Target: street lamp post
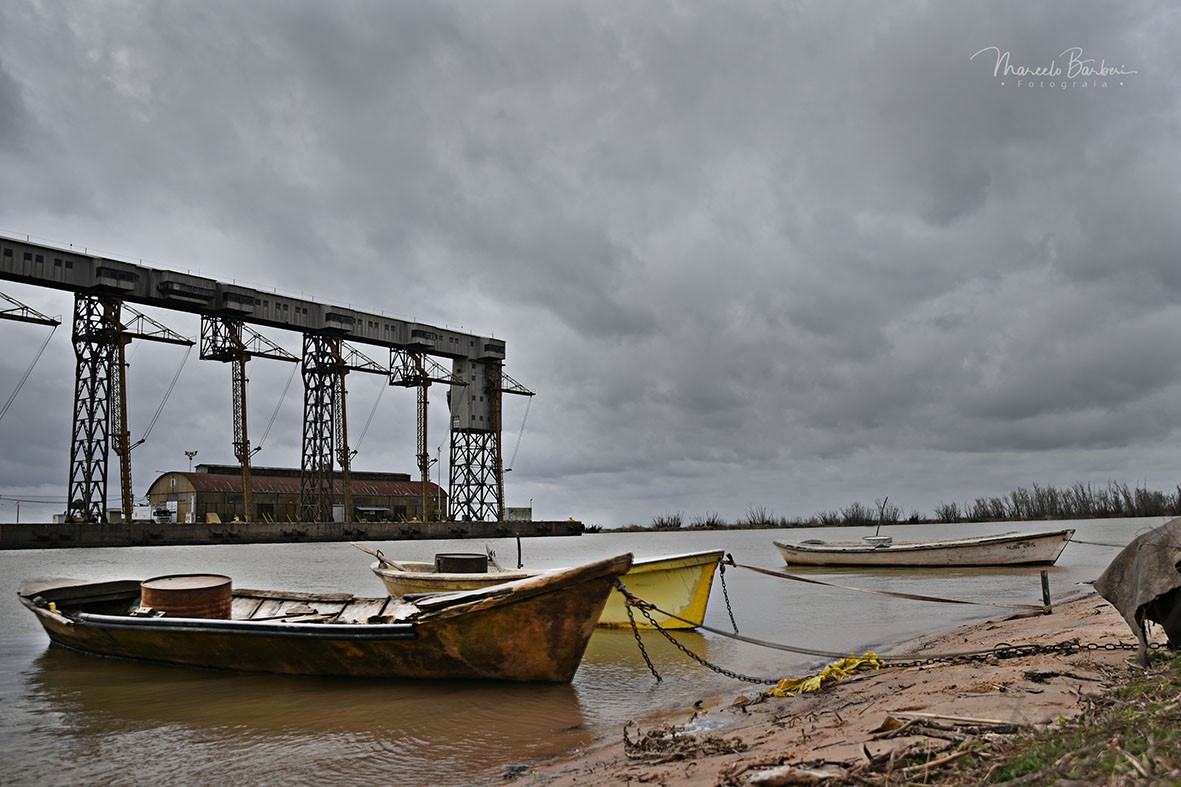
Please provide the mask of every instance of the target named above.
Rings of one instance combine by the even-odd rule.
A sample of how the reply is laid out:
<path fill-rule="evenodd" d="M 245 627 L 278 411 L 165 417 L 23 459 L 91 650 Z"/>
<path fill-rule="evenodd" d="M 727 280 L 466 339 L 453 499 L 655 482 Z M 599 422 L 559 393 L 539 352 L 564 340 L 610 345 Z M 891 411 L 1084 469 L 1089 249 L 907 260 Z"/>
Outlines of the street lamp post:
<path fill-rule="evenodd" d="M 184 453 L 188 458 L 189 472 L 192 472 L 192 461 L 194 457 L 198 454 L 198 450 L 185 450 Z"/>

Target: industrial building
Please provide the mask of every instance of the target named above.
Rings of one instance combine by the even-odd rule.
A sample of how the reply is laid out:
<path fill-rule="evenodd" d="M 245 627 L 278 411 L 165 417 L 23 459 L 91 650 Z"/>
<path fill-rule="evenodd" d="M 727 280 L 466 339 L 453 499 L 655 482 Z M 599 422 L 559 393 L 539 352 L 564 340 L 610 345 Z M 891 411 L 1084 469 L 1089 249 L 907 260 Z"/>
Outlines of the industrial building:
<path fill-rule="evenodd" d="M 198 464 L 193 471 L 174 471 L 163 474 L 152 483 L 147 496 L 152 518 L 160 522 L 195 523 L 244 521 L 244 498 L 241 468 L 237 465 Z M 346 517 L 343 505 L 333 505 L 333 521 L 390 522 L 437 520 L 439 511 L 447 511 L 446 493 L 437 485 L 428 481 L 426 492 L 427 505 L 434 510 L 423 516 L 423 488 L 421 482 L 412 480 L 408 474 L 355 471 L 351 472 L 353 511 Z M 253 499 L 258 522 L 292 522 L 298 520 L 301 487 L 299 468 L 254 467 L 252 471 Z M 337 471 L 333 483 L 336 499 L 343 500 L 343 475 Z"/>

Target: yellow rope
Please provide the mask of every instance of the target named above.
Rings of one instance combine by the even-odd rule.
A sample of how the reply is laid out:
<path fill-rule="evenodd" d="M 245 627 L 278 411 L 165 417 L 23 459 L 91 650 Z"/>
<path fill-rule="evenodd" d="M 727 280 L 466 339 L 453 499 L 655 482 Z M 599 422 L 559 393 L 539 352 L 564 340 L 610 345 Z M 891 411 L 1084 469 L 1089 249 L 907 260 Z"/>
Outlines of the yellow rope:
<path fill-rule="evenodd" d="M 784 678 L 773 688 L 767 691 L 768 695 L 778 697 L 794 696 L 801 693 L 820 692 L 825 684 L 842 680 L 858 672 L 880 669 L 884 666 L 883 660 L 872 651 L 866 651 L 862 657 L 857 657 L 852 653 L 847 657 L 829 664 L 818 674 L 802 678 Z"/>

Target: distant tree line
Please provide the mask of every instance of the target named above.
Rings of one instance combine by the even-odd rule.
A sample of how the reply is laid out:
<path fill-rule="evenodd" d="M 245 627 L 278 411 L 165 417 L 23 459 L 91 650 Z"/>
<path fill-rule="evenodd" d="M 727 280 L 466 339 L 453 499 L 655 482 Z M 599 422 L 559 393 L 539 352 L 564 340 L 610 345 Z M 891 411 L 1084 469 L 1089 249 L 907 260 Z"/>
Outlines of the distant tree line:
<path fill-rule="evenodd" d="M 795 519 L 776 515 L 764 506 L 752 506 L 733 524 L 712 512 L 686 519 L 681 512 L 665 513 L 654 516 L 649 526 L 632 524 L 620 530 L 657 530 L 745 528 L 821 527 L 938 522 L 942 523 L 1166 516 L 1181 516 L 1181 484 L 1171 493 L 1112 481 L 1107 486 L 1097 488 L 1080 482 L 1063 489 L 1035 484 L 1030 488 L 1019 488 L 1003 496 L 978 498 L 970 503 L 941 503 L 934 508 L 934 517 L 926 517 L 916 510 L 904 517 L 902 510 L 887 499 L 877 499 L 872 506 L 859 502 L 854 502 L 842 508 Z"/>
<path fill-rule="evenodd" d="M 1181 484 L 1171 493 L 1148 489 L 1142 486 L 1130 487 L 1127 483 L 1109 482 L 1106 488 L 1095 488 L 1088 484 L 1079 483 L 1064 489 L 1034 484 L 1031 489 L 1020 488 L 1003 497 L 978 498 L 970 504 L 942 503 L 934 510 L 939 522 L 1108 518 L 1119 517 L 1181 516 Z"/>

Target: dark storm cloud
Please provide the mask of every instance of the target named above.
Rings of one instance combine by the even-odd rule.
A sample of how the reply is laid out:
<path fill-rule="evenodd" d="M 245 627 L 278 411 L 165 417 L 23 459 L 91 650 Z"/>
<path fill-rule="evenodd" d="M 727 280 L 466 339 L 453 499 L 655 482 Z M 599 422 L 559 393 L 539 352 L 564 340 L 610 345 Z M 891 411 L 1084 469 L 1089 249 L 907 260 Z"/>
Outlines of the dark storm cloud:
<path fill-rule="evenodd" d="M 158 263 L 507 338 L 510 373 L 540 394 L 531 402 L 507 401 L 505 444 L 516 454 L 509 501 L 534 497 L 540 514 L 638 522 L 669 508 L 737 516 L 752 503 L 800 515 L 887 493 L 909 510 L 1029 483 L 1143 477 L 1138 457 L 1161 457 L 1175 440 L 1179 366 L 1161 345 L 1178 332 L 1180 159 L 1177 155 L 1177 18 L 1164 3 L 803 3 L 370 3 L 256 2 L 62 4 L 29 2 L 6 4 L 0 23 L 0 227 L 121 251 Z M 171 402 L 170 435 L 139 448 L 137 479 L 175 464 L 182 444 L 229 462 L 227 369 L 192 359 Z M 1072 48 L 1137 71 L 1121 86 L 1001 86 L 989 46 L 1032 68 Z M 289 370 L 261 363 L 252 372 L 252 423 L 277 415 L 267 464 L 298 463 L 299 390 L 273 411 Z M 361 454 L 378 470 L 412 466 L 410 400 L 387 394 Z M 159 350 L 137 364 L 134 421 L 149 419 L 179 357 Z M 62 412 L 38 426 L 61 432 L 69 395 L 34 377 L 30 385 Z M 350 422 L 362 421 L 379 389 L 353 381 Z M 36 461 L 45 479 L 58 477 L 66 448 Z M 19 374 L 22 360 L 3 358 L 3 383 Z M 298 353 L 299 336 L 274 337 Z M 69 354 L 55 368 L 69 381 Z"/>

